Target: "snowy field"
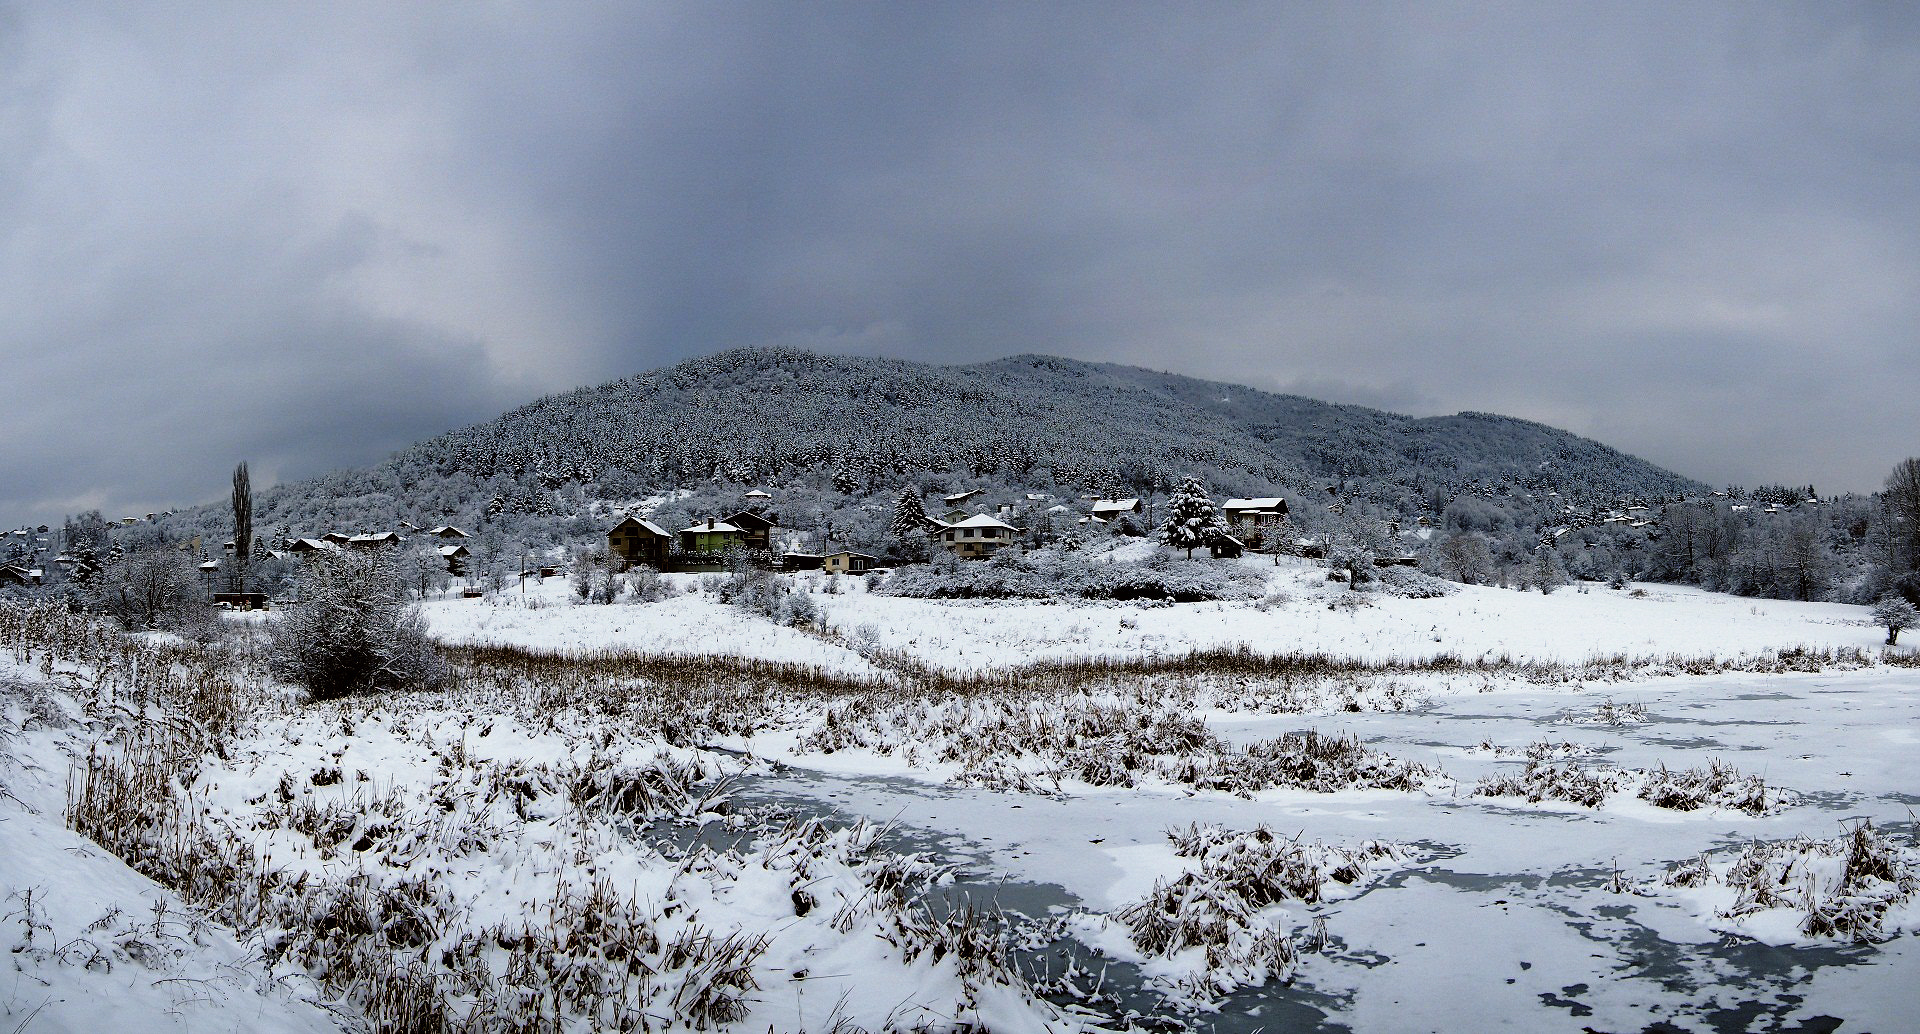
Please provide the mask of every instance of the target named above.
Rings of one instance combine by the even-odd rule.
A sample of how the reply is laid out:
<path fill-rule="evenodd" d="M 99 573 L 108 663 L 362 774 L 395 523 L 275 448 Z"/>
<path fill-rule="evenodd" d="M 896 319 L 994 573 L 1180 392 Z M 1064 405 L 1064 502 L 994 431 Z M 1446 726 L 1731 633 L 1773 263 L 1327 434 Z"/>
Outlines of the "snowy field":
<path fill-rule="evenodd" d="M 1468 661 L 1496 658 L 1578 664 L 1596 658 L 1733 658 L 1795 647 L 1876 649 L 1885 637 L 1860 606 L 1739 598 L 1681 586 L 1639 584 L 1617 591 L 1593 583 L 1563 588 L 1549 595 L 1470 585 L 1434 600 L 1383 598 L 1325 581 L 1325 569 L 1297 559 L 1254 557 L 1241 562 L 1267 576 L 1269 599 L 1154 606 L 1124 603 L 918 600 L 869 593 L 857 579 L 843 579 L 839 594 L 824 593 L 825 577 L 809 573 L 784 578 L 814 593 L 825 624 L 841 642 L 903 653 L 945 670 L 980 670 L 1041 660 L 1172 657 L 1199 650 L 1243 645 L 1262 653 L 1317 652 L 1361 660 L 1415 660 L 1449 653 Z M 752 621 L 698 591 L 702 576 L 669 576 L 683 594 L 658 603 L 572 606 L 564 579 L 553 578 L 489 599 L 431 601 L 425 607 L 436 635 L 448 642 L 487 643 L 559 650 L 623 649 L 647 653 L 707 653 L 810 664 L 854 675 L 874 672 L 856 653 L 763 621 Z M 1364 597 L 1369 605 L 1350 610 L 1327 607 L 1349 596 Z"/>
<path fill-rule="evenodd" d="M 823 627 L 790 629 L 717 601 L 708 581 L 675 575 L 676 594 L 653 604 L 576 605 L 559 578 L 492 599 L 435 599 L 424 607 L 436 638 L 580 654 L 580 662 L 470 671 L 448 692 L 309 706 L 257 678 L 246 650 L 201 662 L 195 654 L 13 645 L 0 663 L 0 930 L 15 970 L 0 986 L 0 1030 L 352 1030 L 367 1010 L 405 1008 L 364 975 L 385 966 L 467 1009 L 523 1010 L 533 989 L 590 1010 L 550 1029 L 722 1027 L 745 1030 L 1088 1030 L 1147 1024 L 1218 1031 L 1909 1030 L 1920 969 L 1920 668 L 1885 663 L 1864 608 L 1740 599 L 1658 585 L 1526 593 L 1486 588 L 1328 609 L 1351 595 L 1316 568 L 1257 560 L 1269 582 L 1263 601 L 1171 605 L 945 602 L 891 598 L 809 575 Z M 985 675 L 1036 660 L 1167 657 L 1237 646 L 1376 662 L 1450 655 L 1491 662 L 1470 678 L 1333 671 L 1278 683 L 1174 672 L 1080 683 L 976 680 L 962 700 L 916 690 L 919 667 Z M 169 886 L 154 883 L 69 828 L 117 811 L 73 805 L 81 769 L 100 787 L 116 765 L 161 774 L 155 794 L 182 794 L 144 840 L 94 825 Z M 787 661 L 848 682 L 673 680 L 645 656 Z M 1669 658 L 1733 660 L 1798 649 L 1861 651 L 1820 671 L 1683 673 Z M 191 692 L 174 716 L 154 669 L 170 665 L 246 701 L 210 715 Z M 369 914 L 373 949 L 313 916 Z M 1575 666 L 1543 679 L 1538 665 L 1627 657 L 1601 678 Z M 219 749 L 194 758 L 190 728 L 223 724 Z M 241 894 L 190 874 L 246 875 Z"/>

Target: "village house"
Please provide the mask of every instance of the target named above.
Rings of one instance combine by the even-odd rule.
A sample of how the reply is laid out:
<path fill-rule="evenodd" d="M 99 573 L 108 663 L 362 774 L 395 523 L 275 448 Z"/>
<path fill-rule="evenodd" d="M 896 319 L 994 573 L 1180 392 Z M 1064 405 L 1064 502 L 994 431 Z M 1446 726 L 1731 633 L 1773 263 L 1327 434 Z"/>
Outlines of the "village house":
<path fill-rule="evenodd" d="M 464 539 L 470 537 L 467 533 L 457 527 L 447 526 L 439 526 L 430 530 L 428 534 L 435 537 Z"/>
<path fill-rule="evenodd" d="M 1259 551 L 1270 547 L 1279 548 L 1280 541 L 1273 537 L 1287 526 L 1289 510 L 1286 500 L 1280 497 L 1230 498 L 1222 507 L 1222 515 L 1234 535 L 1243 541 L 1247 547 Z"/>
<path fill-rule="evenodd" d="M 346 544 L 355 548 L 375 548 L 395 546 L 399 545 L 403 540 L 397 532 L 388 532 L 356 535 L 349 538 Z"/>
<path fill-rule="evenodd" d="M 864 574 L 880 563 L 878 558 L 867 554 L 850 551 L 843 551 L 826 556 L 822 569 L 833 574 Z"/>
<path fill-rule="evenodd" d="M 1019 529 L 988 515 L 973 515 L 948 525 L 937 533 L 942 545 L 956 555 L 967 558 L 986 558 L 1014 542 Z"/>
<path fill-rule="evenodd" d="M 742 534 L 741 546 L 745 548 L 772 551 L 772 531 L 778 527 L 776 514 L 763 514 L 750 510 L 746 510 L 724 517 L 724 522 L 740 530 Z"/>
<path fill-rule="evenodd" d="M 704 523 L 697 522 L 679 533 L 682 552 L 694 554 L 719 554 L 746 547 L 747 533 L 732 523 L 708 517 Z"/>
<path fill-rule="evenodd" d="M 1104 522 L 1111 522 L 1126 514 L 1139 513 L 1142 509 L 1141 501 L 1137 498 L 1115 499 L 1102 499 L 1094 500 L 1087 516 L 1097 517 Z"/>
<path fill-rule="evenodd" d="M 465 561 L 470 555 L 469 548 L 462 544 L 440 546 L 437 551 L 446 563 L 448 574 L 457 577 L 462 577 L 466 575 Z"/>
<path fill-rule="evenodd" d="M 672 535 L 647 520 L 629 516 L 623 519 L 608 531 L 610 554 L 615 558 L 619 570 L 626 570 L 640 563 L 665 571 L 672 542 Z"/>

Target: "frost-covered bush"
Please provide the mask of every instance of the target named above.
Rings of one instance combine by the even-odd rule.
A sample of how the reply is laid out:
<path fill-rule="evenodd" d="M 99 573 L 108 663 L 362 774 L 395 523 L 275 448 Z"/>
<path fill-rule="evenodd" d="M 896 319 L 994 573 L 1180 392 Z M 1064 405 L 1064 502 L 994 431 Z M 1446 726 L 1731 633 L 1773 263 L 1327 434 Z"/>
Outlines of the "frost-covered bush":
<path fill-rule="evenodd" d="M 672 596 L 675 592 L 671 582 L 654 569 L 649 567 L 638 567 L 625 576 L 630 602 L 639 603 L 659 602 Z"/>
<path fill-rule="evenodd" d="M 780 625 L 812 624 L 818 620 L 819 609 L 811 594 L 793 588 L 768 571 L 752 567 L 746 567 L 736 573 L 703 581 L 703 587 L 720 601 L 762 616 Z"/>
<path fill-rule="evenodd" d="M 1456 584 L 1432 576 L 1410 567 L 1396 565 L 1378 569 L 1375 573 L 1375 589 L 1384 595 L 1416 599 L 1438 598 L 1456 593 L 1459 589 Z"/>
<path fill-rule="evenodd" d="M 1174 600 L 1180 602 L 1256 597 L 1264 582 L 1259 574 L 1244 567 L 1189 559 L 1158 551 L 1141 560 L 1124 559 L 1111 553 L 1049 548 L 1017 554 L 1007 550 L 983 562 L 947 557 L 894 572 L 878 591 L 891 595 L 926 598 Z"/>
<path fill-rule="evenodd" d="M 1777 788 L 1769 789 L 1761 777 L 1747 775 L 1714 758 L 1705 766 L 1675 772 L 1662 767 L 1656 770 L 1614 769 L 1548 761 L 1546 756 L 1532 752 L 1521 773 L 1502 773 L 1483 778 L 1474 789 L 1474 796 L 1521 797 L 1535 804 L 1548 799 L 1566 801 L 1597 809 L 1614 793 L 1631 791 L 1655 807 L 1686 812 L 1706 808 L 1729 808 L 1757 816 L 1778 812 L 1798 800 L 1792 793 Z"/>
<path fill-rule="evenodd" d="M 1780 911 L 1788 917 L 1798 914 L 1795 928 L 1802 937 L 1872 942 L 1900 930 L 1920 928 L 1920 911 L 1914 908 L 1915 895 L 1920 893 L 1920 846 L 1896 843 L 1867 823 L 1846 834 L 1830 839 L 1797 838 L 1781 841 L 1748 843 L 1731 862 L 1717 864 L 1705 855 L 1672 866 L 1664 879 L 1668 886 L 1688 888 L 1723 886 L 1734 893 L 1734 901 L 1716 914 L 1750 930 L 1765 913 Z"/>
<path fill-rule="evenodd" d="M 1167 774 L 1175 782 L 1249 796 L 1255 792 L 1278 786 L 1321 792 L 1363 789 L 1417 790 L 1441 774 L 1437 770 L 1364 747 L 1356 736 L 1329 736 L 1310 730 L 1248 744 L 1245 748 L 1196 758 L 1183 766 L 1168 766 Z"/>
<path fill-rule="evenodd" d="M 156 542 L 134 550 L 108 562 L 80 591 L 79 598 L 88 609 L 112 616 L 129 630 L 162 629 L 191 635 L 204 629 L 214 620 L 206 602 L 206 589 L 190 555 Z"/>
<path fill-rule="evenodd" d="M 374 692 L 431 686 L 444 679 L 447 669 L 428 636 L 424 618 L 407 597 L 407 591 L 392 557 L 377 551 L 348 551 L 313 559 L 299 579 L 301 602 L 285 610 L 271 630 L 270 666 L 275 675 L 306 688 L 315 700 Z"/>
<path fill-rule="evenodd" d="M 1744 774 L 1718 759 L 1710 759 L 1709 765 L 1675 772 L 1663 767 L 1645 773 L 1637 795 L 1655 806 L 1672 810 L 1691 811 L 1706 808 L 1730 808 L 1758 816 L 1781 810 L 1797 799 L 1791 794 L 1776 788 L 1770 790 L 1761 776 Z"/>
<path fill-rule="evenodd" d="M 1247 832 L 1197 825 L 1168 833 L 1177 855 L 1196 861 L 1196 867 L 1172 879 L 1157 882 L 1147 897 L 1113 914 L 1142 955 L 1180 961 L 1172 966 L 1154 966 L 1153 981 L 1178 997 L 1202 1001 L 1233 990 L 1290 975 L 1297 954 L 1283 902 L 1315 904 L 1369 880 L 1376 870 L 1409 857 L 1405 850 L 1388 842 L 1369 840 L 1350 848 L 1281 835 L 1263 825 Z"/>

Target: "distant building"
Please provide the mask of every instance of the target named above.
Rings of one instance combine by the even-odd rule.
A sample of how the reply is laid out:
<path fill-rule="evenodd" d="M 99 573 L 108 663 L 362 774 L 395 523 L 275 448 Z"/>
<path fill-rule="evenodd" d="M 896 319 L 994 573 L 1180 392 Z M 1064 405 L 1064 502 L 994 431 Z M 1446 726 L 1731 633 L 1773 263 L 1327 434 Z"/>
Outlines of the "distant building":
<path fill-rule="evenodd" d="M 397 546 L 404 540 L 397 532 L 382 532 L 380 533 L 356 535 L 349 538 L 346 544 L 355 548 L 377 548 Z"/>
<path fill-rule="evenodd" d="M 609 550 L 621 571 L 638 564 L 643 564 L 665 570 L 673 536 L 646 520 L 628 516 L 612 527 L 608 532 Z"/>
<path fill-rule="evenodd" d="M 444 538 L 458 538 L 463 539 L 471 537 L 467 533 L 457 527 L 449 526 L 440 526 L 429 530 L 428 535 Z"/>
<path fill-rule="evenodd" d="M 948 525 L 937 533 L 941 544 L 956 555 L 968 558 L 986 558 L 1014 542 L 1019 529 L 991 516 L 982 514 L 971 516 Z"/>
<path fill-rule="evenodd" d="M 879 564 L 879 558 L 867 554 L 849 551 L 844 551 L 827 555 L 822 566 L 825 571 L 835 574 L 863 574 Z"/>
<path fill-rule="evenodd" d="M 454 544 L 439 547 L 437 551 L 447 565 L 448 574 L 457 577 L 462 577 L 466 575 L 465 561 L 470 555 L 469 549 L 463 544 Z"/>
<path fill-rule="evenodd" d="M 1287 525 L 1289 513 L 1287 501 L 1281 497 L 1231 498 L 1221 506 L 1223 518 L 1235 536 L 1242 540 L 1246 547 L 1258 551 L 1272 546 L 1277 548 L 1281 543 L 1273 536 Z"/>
<path fill-rule="evenodd" d="M 724 522 L 738 528 L 742 534 L 741 546 L 745 548 L 771 551 L 773 530 L 778 527 L 776 514 L 763 515 L 749 510 L 736 513 L 724 518 Z"/>
<path fill-rule="evenodd" d="M 703 523 L 697 523 L 679 532 L 681 548 L 684 553 L 717 554 L 745 547 L 748 533 L 730 522 L 709 518 Z"/>
<path fill-rule="evenodd" d="M 1143 509 L 1139 498 L 1127 498 L 1125 499 L 1097 499 L 1093 501 L 1088 516 L 1097 517 L 1106 522 L 1111 522 L 1126 514 L 1137 513 Z"/>

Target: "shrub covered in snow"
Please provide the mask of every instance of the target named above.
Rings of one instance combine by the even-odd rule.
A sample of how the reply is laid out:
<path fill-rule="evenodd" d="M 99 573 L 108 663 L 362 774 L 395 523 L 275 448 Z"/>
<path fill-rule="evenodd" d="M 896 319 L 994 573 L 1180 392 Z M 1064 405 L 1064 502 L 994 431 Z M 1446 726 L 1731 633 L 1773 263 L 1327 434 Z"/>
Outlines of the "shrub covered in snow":
<path fill-rule="evenodd" d="M 377 551 L 348 551 L 312 560 L 300 579 L 301 602 L 285 610 L 272 628 L 270 666 L 275 675 L 306 688 L 316 700 L 380 691 L 430 686 L 440 681 L 448 670 L 431 642 L 418 607 L 409 602 L 399 571 L 389 556 Z"/>
<path fill-rule="evenodd" d="M 1710 759 L 1708 765 L 1675 772 L 1663 766 L 1655 770 L 1614 769 L 1569 762 L 1555 763 L 1530 750 L 1528 760 L 1519 774 L 1505 773 L 1484 777 L 1473 789 L 1476 796 L 1521 797 L 1535 804 L 1548 799 L 1566 801 L 1597 809 L 1614 793 L 1632 792 L 1653 806 L 1677 811 L 1728 808 L 1758 816 L 1775 813 L 1793 804 L 1798 798 L 1788 791 L 1768 787 L 1761 776 L 1746 775 L 1718 759 Z"/>
<path fill-rule="evenodd" d="M 1196 825 L 1168 833 L 1178 856 L 1195 861 L 1195 867 L 1169 880 L 1159 880 L 1146 898 L 1114 913 L 1136 951 L 1146 958 L 1167 961 L 1147 967 L 1149 979 L 1176 997 L 1202 1002 L 1217 995 L 1288 976 L 1295 967 L 1297 951 L 1284 903 L 1316 904 L 1370 880 L 1378 869 L 1410 857 L 1402 847 L 1370 839 L 1350 848 L 1281 835 L 1264 825 L 1248 831 L 1230 831 L 1215 825 Z"/>
<path fill-rule="evenodd" d="M 1920 844 L 1898 844 L 1866 822 L 1846 834 L 1828 839 L 1793 838 L 1789 840 L 1750 843 L 1729 861 L 1716 862 L 1705 854 L 1670 867 L 1664 882 L 1670 887 L 1730 890 L 1734 900 L 1716 910 L 1716 915 L 1751 935 L 1780 941 L 1779 921 L 1790 921 L 1800 937 L 1872 942 L 1904 930 L 1920 929 L 1920 910 L 1913 902 L 1920 889 Z"/>
<path fill-rule="evenodd" d="M 788 585 L 770 572 L 755 567 L 745 567 L 731 575 L 708 579 L 709 589 L 720 602 L 734 605 L 782 625 L 808 625 L 817 621 L 819 609 L 811 594 Z"/>
<path fill-rule="evenodd" d="M 1374 589 L 1383 595 L 1415 599 L 1424 599 L 1444 597 L 1460 591 L 1458 585 L 1409 567 L 1395 565 L 1378 569 L 1375 573 Z"/>
<path fill-rule="evenodd" d="M 886 594 L 920 598 L 1065 599 L 1168 600 L 1180 602 L 1258 597 L 1264 581 L 1260 574 L 1239 565 L 1182 559 L 1170 553 L 1155 552 L 1143 560 L 1133 560 L 1109 553 L 1049 548 L 1023 553 L 1004 551 L 983 562 L 949 557 L 895 571 L 880 590 Z"/>

